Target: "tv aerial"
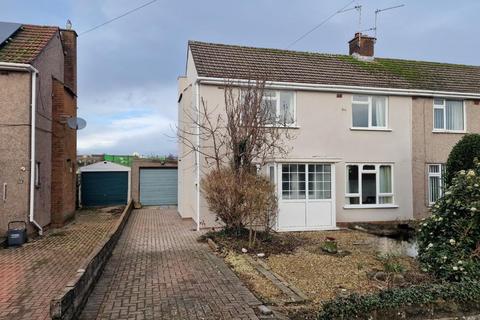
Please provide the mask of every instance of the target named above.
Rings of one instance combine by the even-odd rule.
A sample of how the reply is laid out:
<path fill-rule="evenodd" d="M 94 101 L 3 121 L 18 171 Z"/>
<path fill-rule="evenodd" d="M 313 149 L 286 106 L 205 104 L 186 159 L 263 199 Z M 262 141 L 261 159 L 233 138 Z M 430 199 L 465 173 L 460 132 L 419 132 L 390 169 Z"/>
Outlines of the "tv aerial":
<path fill-rule="evenodd" d="M 68 117 L 67 123 L 68 127 L 72 129 L 79 130 L 83 129 L 86 127 L 87 123 L 83 118 L 77 117 L 70 117 L 69 119 Z"/>
<path fill-rule="evenodd" d="M 338 11 L 337 13 L 341 13 L 348 12 L 354 10 L 356 10 L 358 14 L 358 33 L 366 32 L 370 31 L 374 31 L 374 38 L 378 37 L 377 36 L 378 22 L 378 15 L 383 12 L 386 11 L 395 9 L 400 8 L 405 6 L 405 4 L 400 4 L 402 5 L 398 5 L 385 8 L 381 9 L 377 9 L 373 12 L 375 13 L 374 27 L 373 27 L 366 29 L 361 30 L 362 22 L 362 5 L 357 5 L 353 7 Z"/>
<path fill-rule="evenodd" d="M 402 5 L 398 5 L 381 9 L 377 9 L 375 10 L 375 14 L 374 27 L 367 30 L 370 31 L 374 30 L 374 36 L 376 39 L 377 35 L 377 31 L 378 27 L 377 26 L 378 14 L 382 12 L 395 9 L 400 8 L 405 6 L 405 4 L 400 4 Z"/>

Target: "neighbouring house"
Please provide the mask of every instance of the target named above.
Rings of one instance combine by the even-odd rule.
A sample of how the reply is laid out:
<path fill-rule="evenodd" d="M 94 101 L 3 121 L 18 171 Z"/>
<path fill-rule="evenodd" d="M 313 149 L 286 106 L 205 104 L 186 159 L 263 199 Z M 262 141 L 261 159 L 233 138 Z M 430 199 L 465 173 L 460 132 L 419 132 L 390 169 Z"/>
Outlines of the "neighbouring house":
<path fill-rule="evenodd" d="M 9 221 L 18 220 L 27 222 L 29 232 L 36 230 L 41 234 L 43 229 L 50 225 L 59 226 L 73 217 L 75 210 L 76 188 L 76 130 L 67 127 L 67 120 L 76 117 L 77 111 L 77 50 L 76 46 L 77 36 L 75 31 L 53 27 L 0 22 L 0 181 L 1 194 L 0 217 L 0 236 L 4 235 Z"/>
<path fill-rule="evenodd" d="M 263 170 L 276 182 L 279 207 L 276 229 L 280 231 L 333 229 L 339 224 L 353 222 L 379 222 L 408 220 L 427 216 L 430 205 L 442 195 L 444 164 L 453 145 L 466 133 L 480 133 L 480 67 L 442 63 L 380 58 L 374 56 L 375 39 L 358 32 L 349 43 L 349 55 L 326 54 L 208 43 L 192 41 L 188 43 L 186 75 L 179 78 L 179 127 L 195 130 L 186 114 L 198 114 L 200 100 L 206 101 L 208 106 L 222 106 L 224 99 L 223 85 L 227 82 L 240 86 L 245 85 L 250 78 L 267 80 L 267 99 L 276 106 L 276 113 L 290 114 L 288 125 L 296 139 L 287 142 L 292 149 L 287 157 L 275 159 Z M 207 166 L 201 155 L 180 144 L 179 149 L 179 212 L 181 216 L 193 218 L 201 228 L 215 225 L 215 219 L 201 194 L 201 179 Z M 202 149 L 202 141 L 197 141 L 198 149 Z"/>
<path fill-rule="evenodd" d="M 131 191 L 131 168 L 127 166 L 122 165 L 108 161 L 101 161 L 96 163 L 80 167 L 79 170 L 80 175 L 79 179 L 80 183 L 79 194 L 79 204 L 83 207 L 89 207 L 106 206 L 127 204 L 130 199 Z"/>

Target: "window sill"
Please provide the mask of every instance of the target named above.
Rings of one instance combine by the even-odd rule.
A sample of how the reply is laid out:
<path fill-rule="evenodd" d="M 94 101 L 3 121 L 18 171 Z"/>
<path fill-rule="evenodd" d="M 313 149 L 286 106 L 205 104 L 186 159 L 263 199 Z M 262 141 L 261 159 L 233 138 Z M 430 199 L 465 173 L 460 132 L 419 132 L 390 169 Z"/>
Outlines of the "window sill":
<path fill-rule="evenodd" d="M 432 130 L 432 133 L 441 134 L 465 134 L 468 132 L 464 130 L 462 131 L 443 130 Z"/>
<path fill-rule="evenodd" d="M 353 131 L 374 131 L 387 132 L 391 132 L 392 130 L 393 129 L 385 128 L 371 128 L 355 127 L 351 127 L 350 130 Z"/>
<path fill-rule="evenodd" d="M 281 125 L 266 125 L 262 127 L 266 128 L 270 128 L 287 129 L 300 129 L 300 126 L 294 125 L 289 125 L 285 126 Z"/>
<path fill-rule="evenodd" d="M 343 208 L 346 209 L 394 209 L 399 207 L 398 205 L 392 204 L 383 204 L 385 205 L 380 204 L 378 205 L 344 205 Z"/>

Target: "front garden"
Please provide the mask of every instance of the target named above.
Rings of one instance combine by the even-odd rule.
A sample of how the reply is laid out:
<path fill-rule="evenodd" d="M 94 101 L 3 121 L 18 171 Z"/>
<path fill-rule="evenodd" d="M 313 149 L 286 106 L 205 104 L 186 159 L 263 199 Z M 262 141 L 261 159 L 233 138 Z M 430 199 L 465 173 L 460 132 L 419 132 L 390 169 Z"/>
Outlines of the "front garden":
<path fill-rule="evenodd" d="M 225 260 L 254 293 L 266 304 L 276 306 L 291 319 L 316 319 L 319 311 L 325 303 L 337 297 L 347 297 L 351 294 L 370 294 L 393 288 L 406 288 L 415 284 L 431 282 L 431 277 L 420 269 L 418 262 L 405 254 L 404 242 L 394 240 L 358 231 L 345 229 L 338 231 L 282 233 L 273 233 L 267 236 L 259 233 L 257 246 L 248 249 L 248 240 L 247 236 L 229 235 L 224 232 L 210 232 L 206 236 L 214 240 Z M 300 302 L 294 302 L 254 267 L 250 258 L 264 262 L 270 271 L 292 286 L 303 292 L 308 299 Z"/>
<path fill-rule="evenodd" d="M 480 155 L 480 135 L 467 135 L 454 147 L 447 164 L 447 184 L 442 197 L 433 205 L 431 216 L 419 222 L 415 233 L 418 247 L 418 257 L 409 256 L 413 249 L 402 247 L 405 243 L 394 241 L 368 233 L 366 229 L 317 232 L 275 233 L 270 230 L 275 213 L 273 189 L 268 187 L 268 180 L 258 176 L 247 179 L 233 171 L 219 171 L 207 185 L 216 187 L 219 180 L 224 183 L 216 188 L 205 189 L 211 209 L 226 208 L 221 203 L 236 204 L 217 216 L 226 224 L 227 228 L 207 233 L 203 239 L 210 238 L 231 267 L 247 285 L 264 303 L 279 309 L 293 319 L 432 319 L 450 316 L 457 317 L 480 313 L 480 164 L 477 159 Z M 221 218 L 227 214 L 230 219 L 234 216 L 235 225 Z M 231 187 L 233 196 L 223 190 L 225 185 Z M 264 187 L 253 192 L 251 185 L 260 185 Z M 229 209 L 248 208 L 245 212 Z M 385 243 L 394 243 L 393 247 L 385 247 Z"/>

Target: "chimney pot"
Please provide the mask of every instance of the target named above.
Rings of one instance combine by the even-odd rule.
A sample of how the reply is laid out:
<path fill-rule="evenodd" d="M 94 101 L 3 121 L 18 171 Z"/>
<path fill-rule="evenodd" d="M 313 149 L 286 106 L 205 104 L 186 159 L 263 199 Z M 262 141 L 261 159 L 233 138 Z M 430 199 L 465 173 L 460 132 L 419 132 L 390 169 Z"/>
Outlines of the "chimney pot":
<path fill-rule="evenodd" d="M 349 41 L 349 54 L 351 55 L 355 54 L 366 57 L 373 57 L 374 55 L 374 47 L 376 40 L 376 38 L 365 35 L 359 32 L 357 32 L 352 40 Z"/>

